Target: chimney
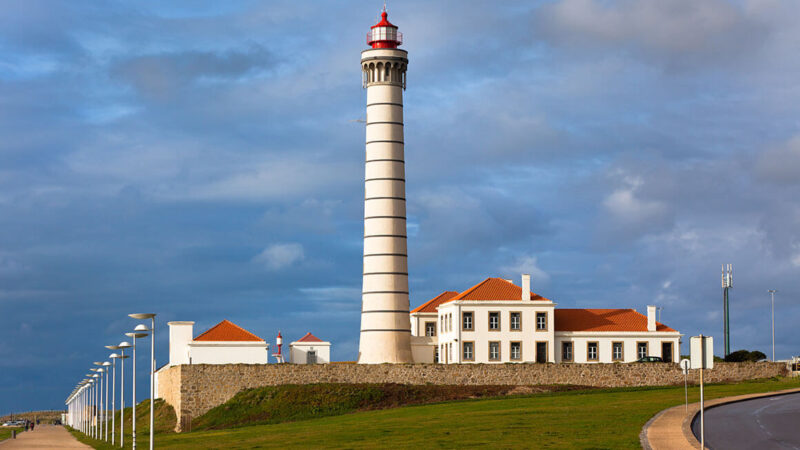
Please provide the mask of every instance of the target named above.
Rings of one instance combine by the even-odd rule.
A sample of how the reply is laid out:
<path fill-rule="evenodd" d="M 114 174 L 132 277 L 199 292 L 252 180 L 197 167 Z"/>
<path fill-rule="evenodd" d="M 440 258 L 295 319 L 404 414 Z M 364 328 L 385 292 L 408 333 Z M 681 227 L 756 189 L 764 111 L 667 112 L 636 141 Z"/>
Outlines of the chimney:
<path fill-rule="evenodd" d="M 651 332 L 656 331 L 656 306 L 652 305 L 647 305 L 647 331 Z"/>
<path fill-rule="evenodd" d="M 188 344 L 193 340 L 193 321 L 173 321 L 168 323 L 169 327 L 169 366 L 175 365 L 189 364 Z"/>
<path fill-rule="evenodd" d="M 526 301 L 531 301 L 531 285 L 530 274 L 522 274 L 522 296 L 521 300 Z"/>

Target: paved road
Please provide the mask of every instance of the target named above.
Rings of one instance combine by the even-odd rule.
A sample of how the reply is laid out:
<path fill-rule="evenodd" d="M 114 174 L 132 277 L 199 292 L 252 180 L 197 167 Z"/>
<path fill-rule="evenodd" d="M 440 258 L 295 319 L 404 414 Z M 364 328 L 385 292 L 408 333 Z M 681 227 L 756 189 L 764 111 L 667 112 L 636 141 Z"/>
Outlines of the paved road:
<path fill-rule="evenodd" d="M 18 435 L 16 439 L 10 439 L 0 442 L 0 450 L 21 449 L 58 449 L 63 448 L 80 449 L 91 448 L 77 441 L 63 426 L 41 425 L 37 425 L 33 431 L 24 432 Z"/>
<path fill-rule="evenodd" d="M 706 445 L 711 449 L 757 449 L 761 450 L 774 449 L 793 449 L 800 450 L 800 393 L 750 400 L 717 407 L 707 410 L 705 416 L 705 433 Z M 692 429 L 699 441 L 699 417 L 692 425 Z"/>

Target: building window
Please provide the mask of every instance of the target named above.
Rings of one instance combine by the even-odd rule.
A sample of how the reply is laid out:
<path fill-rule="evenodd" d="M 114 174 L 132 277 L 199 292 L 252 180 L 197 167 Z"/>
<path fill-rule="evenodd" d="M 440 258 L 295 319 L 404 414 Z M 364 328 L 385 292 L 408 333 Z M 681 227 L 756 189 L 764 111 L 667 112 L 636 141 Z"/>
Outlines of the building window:
<path fill-rule="evenodd" d="M 539 331 L 543 331 L 547 330 L 547 313 L 545 312 L 537 312 L 536 315 L 536 330 Z"/>
<path fill-rule="evenodd" d="M 444 316 L 440 316 L 439 319 L 440 328 L 440 332 L 444 332 Z"/>
<path fill-rule="evenodd" d="M 474 361 L 474 343 L 466 341 L 462 343 L 462 348 L 463 360 L 468 361 Z"/>
<path fill-rule="evenodd" d="M 426 322 L 425 325 L 425 336 L 436 336 L 436 326 L 435 322 Z"/>
<path fill-rule="evenodd" d="M 463 312 L 462 315 L 462 329 L 465 331 L 472 331 L 473 329 L 473 312 Z"/>
<path fill-rule="evenodd" d="M 640 359 L 648 356 L 648 343 L 646 342 L 637 342 L 637 355 Z"/>
<path fill-rule="evenodd" d="M 500 342 L 492 341 L 494 342 L 489 342 L 489 360 L 492 361 L 499 361 L 501 356 L 500 353 Z"/>
<path fill-rule="evenodd" d="M 439 350 L 439 346 L 434 346 L 434 363 L 439 363 L 439 356 L 440 352 Z"/>
<path fill-rule="evenodd" d="M 562 345 L 562 361 L 572 361 L 573 359 L 573 343 L 571 342 L 563 342 Z"/>
<path fill-rule="evenodd" d="M 448 315 L 448 331 L 452 331 L 452 313 L 451 313 L 449 314 Z"/>
<path fill-rule="evenodd" d="M 510 315 L 510 329 L 513 331 L 521 331 L 521 313 L 519 312 L 511 312 Z"/>
<path fill-rule="evenodd" d="M 596 342 L 588 342 L 587 345 L 587 360 L 590 361 L 597 361 L 598 359 L 598 343 Z"/>
<path fill-rule="evenodd" d="M 520 360 L 522 359 L 521 354 L 521 342 L 511 342 L 510 345 L 510 359 L 513 360 Z"/>
<path fill-rule="evenodd" d="M 489 312 L 489 330 L 492 331 L 499 331 L 500 329 L 500 313 L 498 312 Z"/>
<path fill-rule="evenodd" d="M 452 343 L 449 343 L 448 346 L 448 360 L 451 361 L 452 361 L 453 355 L 452 357 L 453 352 L 452 347 Z"/>
<path fill-rule="evenodd" d="M 612 342 L 612 360 L 615 361 L 622 361 L 623 359 L 623 342 Z"/>

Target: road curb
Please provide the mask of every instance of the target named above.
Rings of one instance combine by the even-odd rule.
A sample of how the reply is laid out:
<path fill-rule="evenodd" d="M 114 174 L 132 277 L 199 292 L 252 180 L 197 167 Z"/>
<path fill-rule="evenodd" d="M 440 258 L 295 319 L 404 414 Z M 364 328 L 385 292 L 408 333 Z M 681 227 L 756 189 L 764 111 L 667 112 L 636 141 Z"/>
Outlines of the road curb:
<path fill-rule="evenodd" d="M 689 413 L 685 414 L 685 405 L 680 405 L 662 410 L 645 424 L 640 434 L 640 442 L 643 448 L 649 450 L 669 450 L 700 449 L 700 443 L 694 435 L 690 426 L 699 414 L 699 402 L 689 404 Z M 800 392 L 800 388 L 793 388 L 784 390 L 727 397 L 710 400 L 705 402 L 706 410 L 719 406 L 765 397 L 786 395 Z"/>

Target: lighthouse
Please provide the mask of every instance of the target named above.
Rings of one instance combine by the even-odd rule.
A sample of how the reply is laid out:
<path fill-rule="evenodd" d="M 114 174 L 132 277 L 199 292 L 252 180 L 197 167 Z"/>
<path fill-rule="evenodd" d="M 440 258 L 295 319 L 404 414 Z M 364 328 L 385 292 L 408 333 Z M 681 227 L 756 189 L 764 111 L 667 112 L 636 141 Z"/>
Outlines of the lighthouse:
<path fill-rule="evenodd" d="M 384 6 L 380 21 L 372 27 L 367 35 L 367 44 L 372 48 L 362 51 L 362 85 L 367 90 L 364 231 L 362 311 L 358 362 L 367 364 L 412 362 L 410 338 L 409 293 L 407 250 L 403 115 L 403 91 L 406 86 L 407 51 L 397 48 L 402 42 L 402 35 L 396 26 L 390 23 Z"/>

